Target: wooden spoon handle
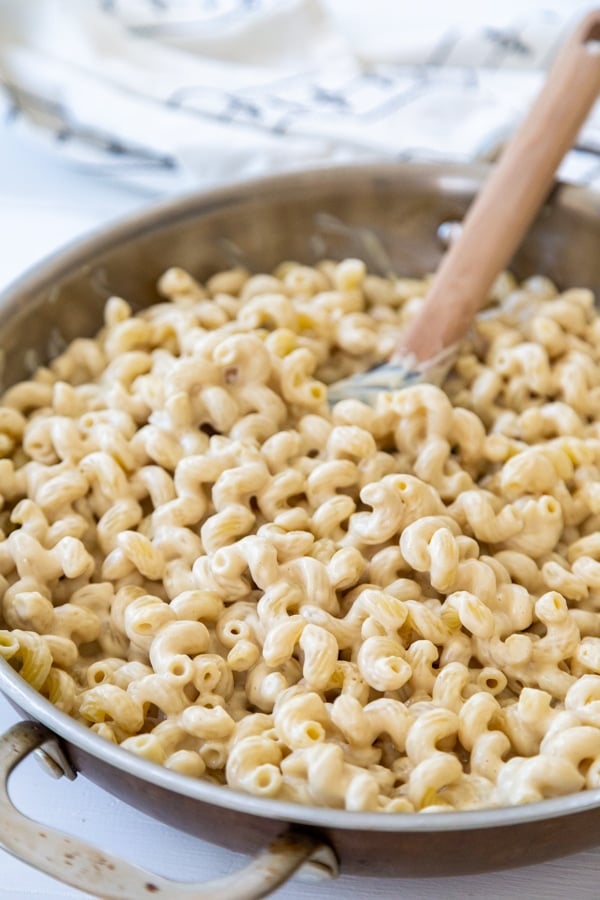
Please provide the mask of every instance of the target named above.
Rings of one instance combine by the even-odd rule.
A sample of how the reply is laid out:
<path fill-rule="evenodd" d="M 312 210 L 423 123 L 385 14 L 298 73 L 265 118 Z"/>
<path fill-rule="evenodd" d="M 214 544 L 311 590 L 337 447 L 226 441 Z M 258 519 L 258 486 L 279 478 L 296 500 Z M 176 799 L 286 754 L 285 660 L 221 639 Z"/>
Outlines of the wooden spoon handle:
<path fill-rule="evenodd" d="M 467 213 L 460 236 L 442 260 L 421 311 L 402 337 L 391 361 L 413 353 L 418 362 L 428 360 L 463 337 L 477 311 L 483 304 L 496 276 L 507 265 L 551 188 L 556 170 L 573 143 L 600 91 L 600 9 L 596 9 L 584 19 L 559 52 L 542 89 L 529 113 L 516 132 Z"/>

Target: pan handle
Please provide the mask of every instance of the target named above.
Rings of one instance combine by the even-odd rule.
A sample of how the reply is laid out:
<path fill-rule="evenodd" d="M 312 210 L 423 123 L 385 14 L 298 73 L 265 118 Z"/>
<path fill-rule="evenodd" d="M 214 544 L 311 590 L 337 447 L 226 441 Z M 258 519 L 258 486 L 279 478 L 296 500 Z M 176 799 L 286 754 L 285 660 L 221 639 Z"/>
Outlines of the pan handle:
<path fill-rule="evenodd" d="M 269 894 L 286 881 L 304 864 L 309 864 L 312 876 L 336 877 L 338 869 L 337 859 L 331 847 L 316 836 L 292 828 L 276 838 L 246 867 L 234 874 L 199 885 L 178 883 L 154 874 L 102 851 L 97 850 L 76 838 L 31 820 L 16 809 L 9 798 L 7 786 L 10 773 L 24 757 L 55 736 L 37 722 L 25 721 L 16 724 L 0 737 L 0 846 L 18 858 L 65 883 L 97 896 L 122 900 L 142 900 L 155 895 L 192 900 L 255 900 Z"/>

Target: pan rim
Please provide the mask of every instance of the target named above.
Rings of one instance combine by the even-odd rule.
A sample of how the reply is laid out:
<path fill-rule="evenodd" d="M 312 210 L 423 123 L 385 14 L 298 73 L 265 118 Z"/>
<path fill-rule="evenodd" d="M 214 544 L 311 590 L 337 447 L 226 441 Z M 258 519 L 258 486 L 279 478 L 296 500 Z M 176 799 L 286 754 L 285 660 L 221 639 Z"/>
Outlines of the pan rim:
<path fill-rule="evenodd" d="M 6 661 L 0 658 L 0 691 L 36 721 L 45 726 L 59 738 L 106 763 L 118 772 L 123 772 L 176 794 L 214 806 L 260 818 L 325 829 L 353 830 L 373 832 L 432 833 L 502 828 L 544 820 L 560 818 L 600 807 L 600 788 L 517 806 L 420 814 L 414 813 L 362 812 L 296 804 L 291 802 L 258 797 L 178 773 L 142 758 L 102 738 L 55 707 L 19 676 Z"/>
<path fill-rule="evenodd" d="M 304 805 L 252 796 L 174 772 L 143 759 L 103 739 L 55 707 L 22 679 L 5 660 L 0 659 L 0 690 L 18 707 L 67 742 L 116 769 L 172 792 L 206 804 L 261 818 L 327 829 L 406 833 L 464 831 L 507 827 L 581 813 L 600 807 L 600 788 L 525 805 L 418 815 L 413 813 L 359 812 Z M 21 301 L 86 266 L 96 257 L 114 247 L 190 217 L 245 203 L 259 192 L 275 193 L 295 185 L 300 188 L 305 177 L 313 183 L 369 176 L 384 178 L 403 175 L 445 188 L 462 186 L 475 190 L 491 168 L 484 164 L 374 162 L 302 170 L 271 176 L 240 180 L 208 191 L 198 190 L 159 202 L 107 224 L 65 245 L 43 259 L 0 292 L 0 314 L 7 314 Z M 550 200 L 582 209 L 591 215 L 600 216 L 600 195 L 584 187 L 558 183 Z"/>

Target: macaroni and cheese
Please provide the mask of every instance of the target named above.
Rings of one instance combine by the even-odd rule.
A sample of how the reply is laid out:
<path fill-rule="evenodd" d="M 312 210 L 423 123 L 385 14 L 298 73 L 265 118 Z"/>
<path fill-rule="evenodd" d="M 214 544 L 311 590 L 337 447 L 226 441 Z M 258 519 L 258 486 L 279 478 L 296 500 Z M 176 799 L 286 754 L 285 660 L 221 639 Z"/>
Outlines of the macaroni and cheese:
<path fill-rule="evenodd" d="M 0 654 L 48 700 L 104 738 L 174 771 L 266 797 L 355 810 L 421 812 L 518 804 L 600 786 L 600 322 L 591 292 L 579 288 L 562 292 L 540 275 L 518 285 L 508 273 L 499 278 L 443 389 L 427 383 L 379 395 L 373 408 L 351 398 L 328 407 L 327 384 L 383 361 L 423 301 L 428 281 L 371 276 L 359 260 L 308 266 L 286 261 L 271 275 L 231 269 L 201 284 L 181 269 L 168 270 L 157 285 L 163 300 L 137 314 L 117 296 L 106 302 L 104 327 L 95 339 L 76 339 L 60 357 L 5 392 L 0 404 Z"/>

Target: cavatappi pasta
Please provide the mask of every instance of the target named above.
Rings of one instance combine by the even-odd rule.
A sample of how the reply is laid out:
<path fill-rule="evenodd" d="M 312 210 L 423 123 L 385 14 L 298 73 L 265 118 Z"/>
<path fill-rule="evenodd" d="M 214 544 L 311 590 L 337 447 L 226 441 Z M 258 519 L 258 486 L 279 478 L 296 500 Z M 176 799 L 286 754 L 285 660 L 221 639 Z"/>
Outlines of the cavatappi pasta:
<path fill-rule="evenodd" d="M 76 340 L 60 357 L 5 393 L 0 406 L 0 653 L 34 688 L 104 738 L 175 771 L 262 796 L 354 810 L 414 812 L 524 803 L 600 786 L 600 323 L 589 290 L 558 291 L 542 276 L 518 285 L 505 273 L 498 281 L 443 390 L 427 384 L 381 395 L 373 408 L 351 399 L 328 407 L 326 383 L 383 361 L 422 301 L 427 282 L 369 276 L 360 260 L 306 266 L 285 262 L 272 275 L 222 271 L 202 286 L 182 270 L 170 269 L 158 283 L 163 301 L 136 315 L 122 298 L 109 299 L 98 338 Z"/>

